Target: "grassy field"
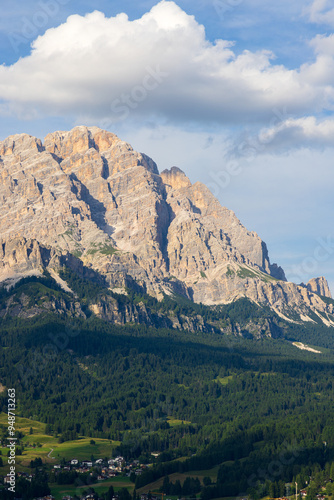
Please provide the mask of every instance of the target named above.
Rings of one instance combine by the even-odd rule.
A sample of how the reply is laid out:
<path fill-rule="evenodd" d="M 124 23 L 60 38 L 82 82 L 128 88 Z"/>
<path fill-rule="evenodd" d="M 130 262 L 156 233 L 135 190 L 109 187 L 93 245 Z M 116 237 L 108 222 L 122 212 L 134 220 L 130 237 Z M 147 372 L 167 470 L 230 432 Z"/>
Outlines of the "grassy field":
<path fill-rule="evenodd" d="M 67 485 L 51 485 L 51 493 L 55 498 L 55 500 L 61 500 L 63 496 L 68 495 L 73 496 L 76 494 L 81 493 L 91 487 L 99 494 L 105 493 L 109 488 L 112 484 L 115 492 L 116 492 L 122 488 L 127 488 L 132 495 L 134 484 L 126 477 L 117 477 L 112 479 L 97 483 L 89 485 L 79 486 L 79 487 Z"/>
<path fill-rule="evenodd" d="M 178 426 L 183 424 L 187 425 L 192 423 L 189 421 L 184 421 L 177 419 L 173 417 L 167 417 L 167 420 L 170 426 L 173 427 Z"/>
<path fill-rule="evenodd" d="M 42 423 L 31 419 L 16 417 L 15 428 L 15 429 L 20 431 L 24 433 L 25 434 L 29 434 L 29 431 L 31 427 L 33 428 L 33 432 L 38 434 L 39 433 L 44 433 L 45 428 L 45 424 Z M 8 417 L 6 413 L 0 413 L 0 427 L 1 425 L 6 427 L 8 427 Z"/>
<path fill-rule="evenodd" d="M 90 444 L 91 438 L 83 438 L 73 441 L 68 441 L 60 444 L 56 443 L 54 450 L 51 455 L 52 460 L 56 461 L 62 458 L 69 460 L 73 458 L 80 460 L 90 459 L 93 454 L 95 459 L 107 457 L 111 459 L 112 449 L 120 443 L 118 443 L 103 439 L 94 438 L 95 443 L 94 445 Z"/>
<path fill-rule="evenodd" d="M 82 460 L 90 460 L 92 455 L 96 459 L 100 458 L 111 457 L 113 448 L 119 444 L 119 442 L 114 442 L 104 439 L 94 438 L 95 444 L 90 444 L 91 438 L 85 437 L 76 440 L 59 443 L 57 438 L 45 434 L 45 424 L 29 419 L 17 417 L 15 424 L 15 429 L 22 432 L 24 435 L 22 442 L 25 448 L 22 455 L 16 456 L 17 470 L 26 471 L 30 470 L 29 466 L 30 461 L 40 457 L 44 463 L 57 464 L 63 457 L 66 461 L 75 458 Z M 1 450 L 4 467 L 1 472 L 6 474 L 8 472 L 7 467 L 7 453 L 8 449 L 3 447 Z M 7 427 L 7 415 L 3 413 L 0 416 L 0 425 Z M 32 427 L 33 434 L 29 434 Z"/>
<path fill-rule="evenodd" d="M 174 473 L 169 475 L 170 482 L 176 483 L 175 481 L 179 480 L 182 486 L 187 477 L 191 477 L 195 479 L 198 478 L 203 485 L 203 480 L 206 476 L 211 478 L 212 482 L 216 482 L 219 466 L 217 466 L 208 470 L 192 471 L 184 473 Z M 137 490 L 138 494 L 144 493 L 148 493 L 149 491 L 153 492 L 154 491 L 158 491 L 162 486 L 164 478 L 160 478 L 160 479 L 149 484 Z"/>
<path fill-rule="evenodd" d="M 231 376 L 222 377 L 218 377 L 213 381 L 218 382 L 222 385 L 227 385 L 229 381 L 233 379 L 233 375 L 229 375 Z"/>

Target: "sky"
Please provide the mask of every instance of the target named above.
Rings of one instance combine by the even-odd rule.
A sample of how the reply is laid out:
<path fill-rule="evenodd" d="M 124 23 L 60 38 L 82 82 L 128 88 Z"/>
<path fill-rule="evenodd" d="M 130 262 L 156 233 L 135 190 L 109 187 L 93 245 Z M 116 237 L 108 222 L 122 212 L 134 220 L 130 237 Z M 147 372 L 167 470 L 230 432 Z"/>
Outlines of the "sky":
<path fill-rule="evenodd" d="M 112 132 L 155 160 L 160 170 L 178 165 L 193 182 L 200 181 L 207 185 L 223 205 L 234 211 L 244 225 L 251 231 L 256 231 L 267 244 L 271 261 L 284 267 L 288 280 L 300 283 L 317 276 L 326 276 L 334 294 L 334 178 L 333 171 L 334 125 L 334 9 L 331 0 L 303 0 L 272 2 L 249 0 L 108 1 L 104 0 L 13 0 L 3 5 L 0 26 L 0 141 L 12 134 L 24 132 L 41 138 L 56 130 L 68 130 L 77 125 L 97 125 Z"/>

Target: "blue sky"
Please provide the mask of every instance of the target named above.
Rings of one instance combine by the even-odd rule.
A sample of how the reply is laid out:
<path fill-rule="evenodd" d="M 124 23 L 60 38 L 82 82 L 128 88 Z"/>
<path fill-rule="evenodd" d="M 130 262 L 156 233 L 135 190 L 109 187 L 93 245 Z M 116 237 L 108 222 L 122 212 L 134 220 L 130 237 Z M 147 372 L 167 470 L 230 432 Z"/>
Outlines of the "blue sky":
<path fill-rule="evenodd" d="M 331 2 L 324 0 L 304 0 L 273 2 L 254 0 L 106 1 L 42 0 L 13 1 L 3 6 L 0 24 L 0 140 L 13 133 L 25 132 L 42 138 L 51 131 L 69 129 L 78 124 L 97 125 L 112 131 L 141 151 L 153 157 L 161 170 L 177 164 L 194 181 L 205 182 L 224 205 L 235 211 L 246 227 L 257 232 L 268 244 L 271 260 L 283 266 L 292 281 L 301 282 L 315 276 L 326 275 L 334 292 L 333 167 L 334 124 L 334 10 Z"/>

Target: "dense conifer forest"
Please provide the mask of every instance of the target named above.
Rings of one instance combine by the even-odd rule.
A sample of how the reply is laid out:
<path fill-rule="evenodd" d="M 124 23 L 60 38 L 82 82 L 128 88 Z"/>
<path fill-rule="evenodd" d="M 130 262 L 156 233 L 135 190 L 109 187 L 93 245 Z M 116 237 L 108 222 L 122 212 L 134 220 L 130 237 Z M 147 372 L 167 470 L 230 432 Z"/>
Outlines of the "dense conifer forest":
<path fill-rule="evenodd" d="M 315 323 L 310 326 L 285 324 L 277 338 L 249 338 L 218 333 L 195 333 L 134 324 L 123 327 L 104 322 L 92 316 L 86 320 L 45 314 L 31 318 L 3 317 L 1 322 L 0 379 L 3 386 L 16 388 L 19 414 L 45 423 L 47 432 L 64 441 L 74 439 L 81 435 L 120 441 L 117 452 L 126 458 L 149 462 L 153 451 L 160 453 L 155 465 L 136 479 L 136 489 L 170 473 L 199 470 L 219 466 L 217 482 L 201 488 L 204 499 L 234 495 L 247 491 L 255 498 L 268 494 L 273 497 L 282 493 L 285 483 L 296 479 L 304 485 L 311 473 L 332 474 L 331 465 L 334 461 L 334 355 L 333 330 Z M 153 308 L 178 307 L 181 312 L 201 311 L 209 318 L 223 317 L 229 322 L 255 320 L 268 312 L 244 300 L 216 310 L 169 299 L 159 305 L 152 299 L 142 296 Z M 33 299 L 39 292 L 64 294 L 51 278 L 25 280 L 17 284 L 14 290 L 1 292 L 1 307 L 11 294 L 22 291 Z M 321 353 L 304 352 L 291 344 L 297 340 L 316 346 Z M 0 402 L 0 411 L 6 411 L 7 399 L 3 392 Z M 81 289 L 82 297 L 94 293 L 93 286 Z M 189 483 L 189 488 L 198 489 L 198 484 Z M 176 488 L 166 483 L 164 488 Z M 137 300 L 134 293 L 130 300 Z"/>

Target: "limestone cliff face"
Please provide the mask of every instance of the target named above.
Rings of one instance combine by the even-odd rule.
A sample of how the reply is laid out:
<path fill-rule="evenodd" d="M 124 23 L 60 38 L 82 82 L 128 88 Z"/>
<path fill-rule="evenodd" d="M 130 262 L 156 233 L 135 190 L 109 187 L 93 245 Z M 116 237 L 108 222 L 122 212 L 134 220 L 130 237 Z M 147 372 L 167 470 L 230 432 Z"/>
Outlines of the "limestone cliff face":
<path fill-rule="evenodd" d="M 58 279 L 57 272 L 64 266 L 71 268 L 76 274 L 83 278 L 92 280 L 96 282 L 104 283 L 104 279 L 96 272 L 92 268 L 88 268 L 84 266 L 82 261 L 65 250 L 56 249 L 47 245 L 40 244 L 37 240 L 27 239 L 22 237 L 0 243 L 0 283 L 7 285 L 12 285 L 22 277 L 34 275 L 41 276 L 46 268 L 50 270 L 52 275 Z"/>
<path fill-rule="evenodd" d="M 309 291 L 325 297 L 332 298 L 332 297 L 328 284 L 327 280 L 323 277 L 318 277 L 320 278 L 314 278 L 310 280 L 307 284 L 307 288 Z"/>
<path fill-rule="evenodd" d="M 155 163 L 145 155 L 135 152 L 130 145 L 122 141 L 115 135 L 95 127 L 77 127 L 69 132 L 56 132 L 47 136 L 43 142 L 25 134 L 11 136 L 0 144 L 0 281 L 23 275 L 41 272 L 44 268 L 55 269 L 64 261 L 72 259 L 71 264 L 99 275 L 112 288 L 116 290 L 135 282 L 149 293 L 159 298 L 165 293 L 177 293 L 207 305 L 227 303 L 243 295 L 259 303 L 268 304 L 281 314 L 286 314 L 289 308 L 296 308 L 301 315 L 308 307 L 324 315 L 332 313 L 332 306 L 321 300 L 320 295 L 331 297 L 325 278 L 310 281 L 306 288 L 287 282 L 283 270 L 275 264 L 270 263 L 266 245 L 257 234 L 246 229 L 233 212 L 222 206 L 202 183 L 192 184 L 183 172 L 175 167 L 160 174 Z"/>

